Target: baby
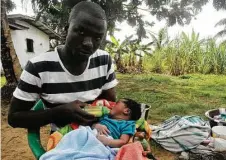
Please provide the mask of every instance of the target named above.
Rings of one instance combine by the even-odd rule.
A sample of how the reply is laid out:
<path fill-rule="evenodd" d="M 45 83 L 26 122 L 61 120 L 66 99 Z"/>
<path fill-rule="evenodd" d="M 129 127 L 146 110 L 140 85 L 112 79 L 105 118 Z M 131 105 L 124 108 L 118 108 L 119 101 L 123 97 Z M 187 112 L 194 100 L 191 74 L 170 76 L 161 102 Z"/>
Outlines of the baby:
<path fill-rule="evenodd" d="M 106 108 L 105 109 L 109 111 L 106 114 L 102 113 L 100 114 L 104 114 L 100 119 L 98 123 L 92 125 L 92 129 L 96 130 L 98 132 L 97 137 L 97 139 L 103 143 L 105 145 L 114 148 L 119 148 L 124 145 L 128 143 L 130 138 L 135 134 L 136 127 L 135 125 L 135 121 L 139 119 L 141 116 L 141 105 L 133 100 L 129 99 L 120 99 L 114 106 L 110 111 Z M 61 128 L 57 131 L 51 134 L 47 144 L 47 151 L 48 151 L 54 148 L 59 142 L 64 135 L 76 128 L 78 127 L 73 124 L 69 124 Z M 91 114 L 96 114 L 96 111 L 95 113 L 91 111 L 92 109 L 90 110 L 86 110 Z M 109 136 L 111 137 L 113 138 L 109 138 Z"/>
<path fill-rule="evenodd" d="M 135 125 L 135 121 L 139 119 L 141 115 L 141 108 L 140 104 L 130 99 L 120 99 L 112 109 L 109 114 L 106 115 L 101 118 L 99 122 L 93 125 L 92 128 L 97 130 L 98 132 L 97 139 L 103 143 L 105 145 L 114 148 L 119 148 L 124 145 L 128 143 L 130 139 L 135 133 L 136 126 Z M 106 136 L 110 135 L 113 139 L 111 139 Z"/>

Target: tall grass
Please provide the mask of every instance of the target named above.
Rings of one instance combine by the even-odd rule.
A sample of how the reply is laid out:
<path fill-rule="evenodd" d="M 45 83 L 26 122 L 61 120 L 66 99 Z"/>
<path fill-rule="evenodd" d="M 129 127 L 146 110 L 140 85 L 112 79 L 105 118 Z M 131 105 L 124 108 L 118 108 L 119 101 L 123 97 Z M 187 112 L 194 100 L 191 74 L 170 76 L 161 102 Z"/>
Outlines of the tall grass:
<path fill-rule="evenodd" d="M 211 39 L 207 40 L 200 40 L 199 35 L 194 32 L 190 35 L 187 35 L 183 32 L 180 37 L 179 37 L 174 40 L 166 46 L 160 49 L 155 50 L 152 54 L 152 56 L 147 56 L 147 55 L 143 57 L 143 68 L 147 71 L 158 73 L 164 73 L 174 75 L 180 75 L 193 73 L 212 74 L 226 74 L 226 44 L 217 45 L 215 40 Z"/>
<path fill-rule="evenodd" d="M 112 36 L 112 43 L 106 46 L 106 50 L 114 57 L 118 71 L 124 73 L 128 72 L 139 73 L 143 71 L 168 74 L 177 76 L 179 75 L 196 73 L 209 74 L 226 74 L 226 43 L 219 44 L 218 45 L 214 39 L 200 39 L 198 33 L 197 35 L 194 31 L 189 35 L 182 32 L 180 36 L 171 41 L 169 41 L 167 37 L 164 41 L 163 36 L 158 36 L 161 38 L 154 37 L 154 41 L 147 44 L 143 45 L 137 40 L 130 40 L 131 37 L 127 39 L 121 43 Z M 137 51 L 143 52 L 144 56 L 145 57 L 137 59 L 142 55 L 138 56 Z M 165 30 L 161 30 L 159 35 L 161 35 L 163 31 L 168 32 Z M 163 40 L 165 43 L 161 44 Z M 155 48 L 153 51 L 153 46 Z"/>

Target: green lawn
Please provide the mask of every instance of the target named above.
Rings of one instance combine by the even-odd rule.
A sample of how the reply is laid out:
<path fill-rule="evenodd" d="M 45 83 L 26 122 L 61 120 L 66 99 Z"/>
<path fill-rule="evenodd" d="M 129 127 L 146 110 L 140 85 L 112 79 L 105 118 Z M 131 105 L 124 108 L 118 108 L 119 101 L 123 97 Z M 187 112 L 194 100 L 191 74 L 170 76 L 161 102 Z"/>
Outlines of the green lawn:
<path fill-rule="evenodd" d="M 1 87 L 5 85 L 6 81 L 5 77 L 3 75 L 1 78 Z"/>
<path fill-rule="evenodd" d="M 170 76 L 166 75 L 152 74 L 139 75 L 119 74 L 118 72 L 117 76 L 119 83 L 117 90 L 118 99 L 124 97 L 131 98 L 140 102 L 148 104 L 152 107 L 149 113 L 149 122 L 152 124 L 157 124 L 169 118 L 174 115 L 198 115 L 204 117 L 204 114 L 207 110 L 222 107 L 226 107 L 226 76 L 218 75 L 204 75 L 196 74 L 177 77 Z M 162 160 L 171 160 L 176 159 L 175 155 L 159 147 L 156 143 L 152 142 L 151 145 L 153 153 L 158 158 Z"/>
<path fill-rule="evenodd" d="M 149 118 L 152 124 L 161 122 L 174 115 L 199 115 L 203 117 L 205 112 L 210 109 L 222 107 L 226 107 L 226 76 L 220 75 L 204 75 L 196 74 L 177 77 L 165 75 L 153 74 L 138 75 L 116 74 L 119 81 L 119 84 L 117 88 L 117 92 L 118 98 L 127 97 L 134 99 L 140 102 L 148 104 L 152 107 L 149 113 Z"/>

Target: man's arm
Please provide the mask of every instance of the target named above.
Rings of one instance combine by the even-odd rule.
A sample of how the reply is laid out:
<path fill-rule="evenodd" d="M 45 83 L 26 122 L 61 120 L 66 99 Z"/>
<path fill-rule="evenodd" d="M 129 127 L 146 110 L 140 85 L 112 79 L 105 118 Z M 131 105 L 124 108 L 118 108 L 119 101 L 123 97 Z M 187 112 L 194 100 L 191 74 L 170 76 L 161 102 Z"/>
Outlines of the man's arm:
<path fill-rule="evenodd" d="M 24 101 L 13 97 L 12 99 L 10 108 L 8 116 L 8 122 L 12 127 L 31 128 L 36 128 L 52 123 L 60 124 L 64 125 L 72 122 L 76 122 L 80 124 L 89 124 L 96 120 L 94 116 L 87 113 L 80 108 L 87 104 L 77 101 L 72 102 L 67 104 L 58 106 L 53 108 L 39 111 L 35 111 L 31 110 L 30 109 L 34 106 L 35 102 Z"/>
<path fill-rule="evenodd" d="M 105 145 L 113 148 L 119 148 L 128 143 L 130 138 L 130 136 L 126 134 L 122 134 L 120 138 L 121 139 L 110 139 L 103 135 L 98 135 L 97 138 L 99 140 Z"/>
<path fill-rule="evenodd" d="M 115 102 L 116 100 L 116 93 L 115 88 L 110 88 L 112 89 L 104 90 L 103 90 L 102 94 L 96 99 L 105 99 L 109 101 Z"/>

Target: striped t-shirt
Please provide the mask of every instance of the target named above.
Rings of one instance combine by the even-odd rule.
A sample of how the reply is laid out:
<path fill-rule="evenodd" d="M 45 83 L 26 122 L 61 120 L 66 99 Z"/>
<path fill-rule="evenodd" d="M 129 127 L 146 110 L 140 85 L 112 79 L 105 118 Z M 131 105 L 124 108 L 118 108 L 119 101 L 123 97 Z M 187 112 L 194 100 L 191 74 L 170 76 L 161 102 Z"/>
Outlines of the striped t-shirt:
<path fill-rule="evenodd" d="M 16 98 L 26 101 L 36 101 L 41 98 L 45 101 L 52 104 L 61 104 L 68 103 L 73 101 L 78 100 L 85 102 L 94 100 L 101 94 L 103 90 L 107 90 L 115 87 L 118 83 L 115 76 L 114 69 L 110 55 L 106 52 L 101 50 L 97 50 L 94 54 L 91 55 L 88 61 L 87 66 L 83 73 L 80 75 L 72 75 L 64 66 L 59 57 L 57 50 L 50 52 L 44 53 L 28 61 L 26 66 L 21 75 L 19 83 L 16 89 L 13 94 Z"/>

